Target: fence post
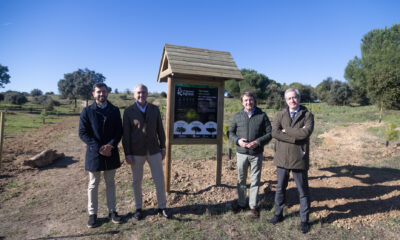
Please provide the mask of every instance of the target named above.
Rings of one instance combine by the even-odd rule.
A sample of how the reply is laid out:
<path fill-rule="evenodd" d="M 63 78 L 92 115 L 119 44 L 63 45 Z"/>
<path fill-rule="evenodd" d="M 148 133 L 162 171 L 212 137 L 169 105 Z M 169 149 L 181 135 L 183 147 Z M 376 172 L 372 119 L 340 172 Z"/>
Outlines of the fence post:
<path fill-rule="evenodd" d="M 4 124 L 5 114 L 2 110 L 0 113 L 0 168 L 2 167 L 2 163 L 1 165 L 2 160 L 2 156 L 3 142 L 4 130 L 5 126 Z"/>

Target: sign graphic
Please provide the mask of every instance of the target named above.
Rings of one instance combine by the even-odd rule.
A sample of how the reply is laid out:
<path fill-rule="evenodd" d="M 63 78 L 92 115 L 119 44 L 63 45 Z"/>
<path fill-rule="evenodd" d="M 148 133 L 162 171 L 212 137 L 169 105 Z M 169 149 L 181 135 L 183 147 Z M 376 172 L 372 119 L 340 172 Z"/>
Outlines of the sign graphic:
<path fill-rule="evenodd" d="M 213 86 L 197 85 L 177 83 L 175 86 L 175 109 L 174 138 L 216 138 L 217 130 L 217 114 L 218 92 L 218 87 Z"/>

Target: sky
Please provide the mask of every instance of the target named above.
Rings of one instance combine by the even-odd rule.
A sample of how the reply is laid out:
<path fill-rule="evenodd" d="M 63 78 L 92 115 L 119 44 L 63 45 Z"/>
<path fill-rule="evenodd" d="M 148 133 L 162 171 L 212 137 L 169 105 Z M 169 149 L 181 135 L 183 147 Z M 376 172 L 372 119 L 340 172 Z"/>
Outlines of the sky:
<path fill-rule="evenodd" d="M 255 70 L 280 83 L 298 82 L 314 87 L 328 77 L 344 81 L 344 71 L 349 60 L 361 55 L 360 46 L 363 36 L 373 29 L 390 27 L 394 24 L 400 24 L 400 0 L 360 0 L 270 1 L 206 0 L 198 1 L 180 0 L 153 1 L 90 0 L 0 0 L 0 64 L 8 67 L 11 80 L 1 91 L 13 90 L 28 92 L 36 88 L 46 92 L 58 92 L 57 82 L 67 73 L 86 68 L 102 74 L 106 77 L 105 83 L 113 89 L 117 88 L 121 92 L 140 83 L 147 85 L 150 92 L 167 92 L 167 84 L 156 82 L 164 44 L 170 44 L 230 52 L 239 69 L 246 68 Z"/>

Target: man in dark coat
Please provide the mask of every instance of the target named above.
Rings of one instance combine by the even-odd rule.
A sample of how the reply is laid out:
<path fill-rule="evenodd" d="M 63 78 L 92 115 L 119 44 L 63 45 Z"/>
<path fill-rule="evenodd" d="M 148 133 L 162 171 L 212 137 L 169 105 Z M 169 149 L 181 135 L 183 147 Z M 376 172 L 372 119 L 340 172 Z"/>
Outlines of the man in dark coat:
<path fill-rule="evenodd" d="M 118 144 L 122 137 L 122 122 L 120 112 L 118 108 L 107 101 L 108 93 L 108 87 L 103 83 L 94 84 L 92 94 L 95 100 L 93 104 L 84 108 L 80 115 L 79 134 L 81 140 L 85 142 L 87 146 L 85 161 L 85 170 L 89 172 L 88 199 L 88 210 L 89 214 L 88 227 L 92 228 L 97 226 L 98 194 L 98 187 L 100 179 L 100 173 L 104 171 L 104 177 L 106 185 L 106 192 L 109 217 L 114 223 L 121 223 L 121 217 L 116 213 L 115 183 L 114 179 L 117 168 L 121 166 L 118 148 Z"/>
<path fill-rule="evenodd" d="M 283 210 L 286 200 L 286 190 L 288 183 L 290 171 L 291 171 L 299 193 L 300 203 L 300 212 L 301 224 L 300 228 L 303 233 L 307 233 L 309 229 L 310 196 L 308 182 L 309 156 L 309 140 L 314 128 L 314 119 L 312 113 L 308 111 L 305 107 L 300 105 L 300 92 L 296 89 L 290 88 L 285 91 L 285 99 L 288 106 L 276 115 L 272 125 L 272 137 L 276 139 L 274 163 L 277 167 L 277 184 L 275 198 L 275 216 L 270 221 L 271 225 L 283 220 Z"/>
<path fill-rule="evenodd" d="M 229 139 L 236 145 L 237 152 L 238 182 L 237 186 L 238 196 L 238 204 L 233 206 L 233 213 L 236 213 L 246 208 L 246 183 L 248 168 L 250 165 L 251 180 L 249 198 L 249 207 L 254 217 L 259 218 L 259 212 L 257 206 L 257 197 L 259 189 L 264 147 L 271 139 L 271 125 L 267 116 L 260 108 L 256 107 L 256 100 L 254 95 L 250 92 L 244 92 L 241 97 L 242 104 L 244 108 L 235 115 L 228 130 Z"/>

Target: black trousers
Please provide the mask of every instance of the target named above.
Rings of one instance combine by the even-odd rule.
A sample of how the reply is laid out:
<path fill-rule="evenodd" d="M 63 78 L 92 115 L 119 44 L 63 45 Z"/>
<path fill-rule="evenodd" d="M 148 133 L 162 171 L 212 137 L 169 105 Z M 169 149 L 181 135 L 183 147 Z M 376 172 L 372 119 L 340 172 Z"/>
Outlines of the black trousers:
<path fill-rule="evenodd" d="M 307 170 L 294 170 L 286 169 L 278 167 L 277 170 L 277 184 L 275 198 L 275 215 L 281 215 L 285 206 L 286 200 L 286 189 L 288 185 L 288 181 L 290 176 L 290 171 L 292 171 L 293 178 L 296 184 L 299 195 L 300 203 L 300 217 L 302 222 L 309 222 L 310 202 L 310 197 L 308 181 L 308 174 Z"/>

